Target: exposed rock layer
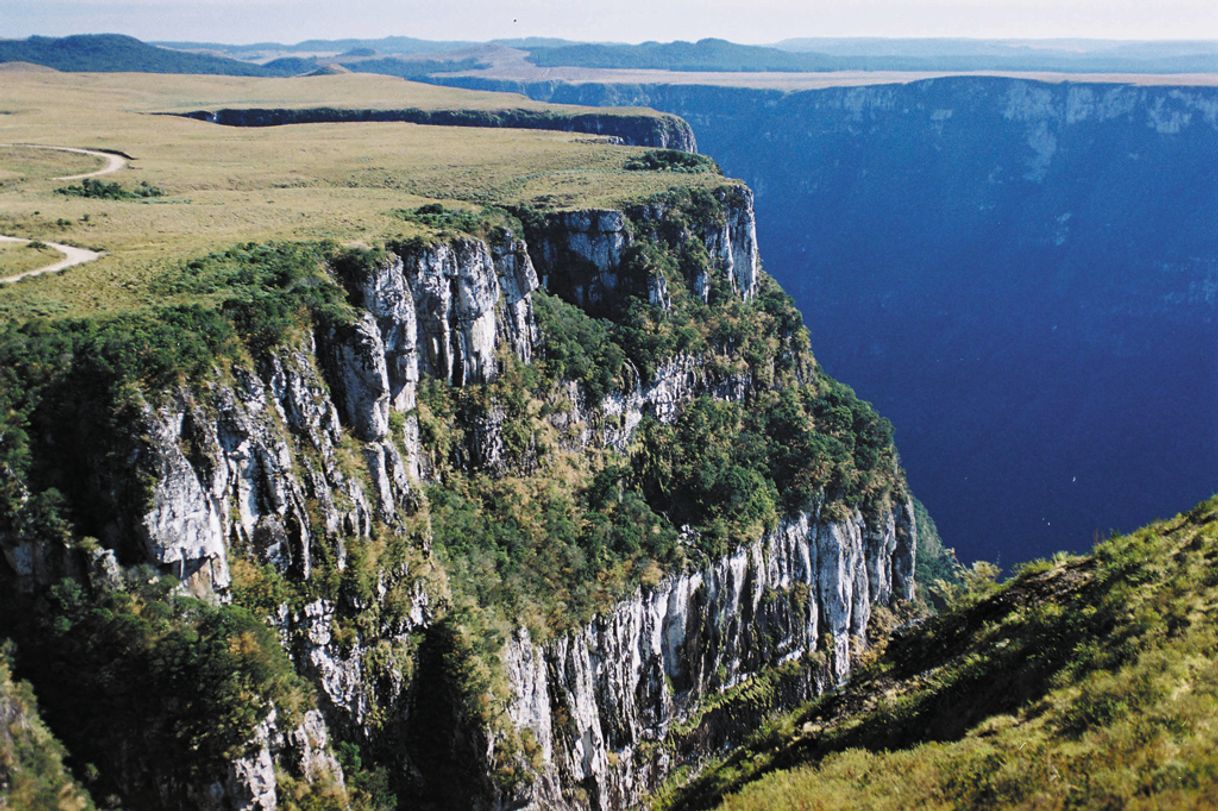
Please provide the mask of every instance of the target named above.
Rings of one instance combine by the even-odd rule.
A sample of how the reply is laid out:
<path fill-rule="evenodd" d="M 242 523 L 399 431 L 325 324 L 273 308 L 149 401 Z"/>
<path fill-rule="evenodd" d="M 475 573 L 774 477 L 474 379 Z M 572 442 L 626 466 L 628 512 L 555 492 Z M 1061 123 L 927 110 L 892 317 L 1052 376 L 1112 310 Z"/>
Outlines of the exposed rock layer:
<path fill-rule="evenodd" d="M 682 119 L 672 116 L 583 113 L 569 115 L 525 109 L 485 110 L 458 110 L 310 108 L 303 109 L 227 108 L 213 111 L 194 111 L 177 115 L 230 126 L 271 126 L 308 123 L 355 122 L 400 122 L 444 126 L 499 127 L 554 130 L 607 136 L 629 145 L 697 151 L 692 129 Z"/>

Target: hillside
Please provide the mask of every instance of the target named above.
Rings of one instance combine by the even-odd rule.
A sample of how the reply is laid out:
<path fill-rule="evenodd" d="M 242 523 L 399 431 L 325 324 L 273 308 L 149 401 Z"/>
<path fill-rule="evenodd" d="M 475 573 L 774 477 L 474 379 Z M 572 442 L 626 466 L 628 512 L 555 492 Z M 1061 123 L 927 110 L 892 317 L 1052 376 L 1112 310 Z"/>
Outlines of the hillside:
<path fill-rule="evenodd" d="M 684 790 L 667 795 L 662 807 L 753 809 L 793 807 L 819 809 L 932 807 L 1043 808 L 1210 808 L 1218 797 L 1218 640 L 1215 630 L 1216 581 L 1213 572 L 1218 550 L 1218 499 L 1211 499 L 1185 514 L 1099 544 L 1091 555 L 1028 564 L 1002 587 L 983 584 L 958 596 L 953 611 L 898 631 L 882 655 L 857 674 L 850 684 L 775 722 Z"/>
<path fill-rule="evenodd" d="M 744 735 L 757 715 L 717 716 L 718 698 L 762 678 L 780 685 L 786 707 L 846 678 L 892 612 L 911 613 L 921 526 L 885 420 L 816 365 L 797 309 L 761 266 L 751 192 L 700 155 L 564 131 L 572 120 L 683 128 L 683 121 L 650 111 L 572 108 L 352 74 L 291 79 L 13 73 L 4 125 L 14 146 L 0 147 L 0 234 L 94 249 L 92 261 L 0 288 L 0 635 L 15 641 L 14 672 L 34 686 L 47 727 L 62 741 L 75 774 L 99 803 L 134 808 L 629 808 L 677 769 Z M 537 116 L 557 129 L 423 125 L 369 117 L 368 111 Z M 654 759 L 660 740 L 678 754 Z"/>
<path fill-rule="evenodd" d="M 258 76 L 275 75 L 258 65 L 224 57 L 186 52 L 157 47 L 128 36 L 115 34 L 89 34 L 56 38 L 35 36 L 24 40 L 0 40 L 0 62 L 21 61 L 47 66 L 63 71 L 175 73 L 184 74 L 219 74 L 243 76 Z"/>
<path fill-rule="evenodd" d="M 394 49 L 393 56 L 374 58 L 353 54 L 340 53 L 338 59 L 317 60 L 311 56 L 283 55 L 274 50 L 278 57 L 261 62 L 253 60 L 247 49 L 213 46 L 196 49 L 185 43 L 180 47 L 167 47 L 146 43 L 129 36 L 113 34 L 88 34 L 57 38 L 36 36 L 21 40 L 0 40 L 0 64 L 22 62 L 44 66 L 67 72 L 138 72 L 142 73 L 285 77 L 307 74 L 323 65 L 338 62 L 355 71 L 418 79 L 428 74 L 475 69 L 485 66 L 471 58 L 439 59 L 401 58 L 401 51 Z M 439 45 L 423 52 L 447 49 Z"/>

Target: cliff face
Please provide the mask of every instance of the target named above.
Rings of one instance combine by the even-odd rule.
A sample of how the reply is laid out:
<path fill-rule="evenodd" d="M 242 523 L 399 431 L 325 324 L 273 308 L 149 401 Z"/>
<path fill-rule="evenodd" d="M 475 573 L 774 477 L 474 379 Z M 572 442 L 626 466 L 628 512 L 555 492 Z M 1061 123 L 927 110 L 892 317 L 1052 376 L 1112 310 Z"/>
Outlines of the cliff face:
<path fill-rule="evenodd" d="M 875 404 L 899 428 L 904 463 L 938 523 L 967 555 L 988 559 L 1052 553 L 1066 537 L 1085 545 L 1097 530 L 1129 529 L 1203 499 L 1218 460 L 1218 436 L 1213 429 L 1217 333 L 1212 311 L 1218 268 L 1218 237 L 1210 214 L 1218 205 L 1218 171 L 1210 157 L 1218 147 L 1218 91 L 1211 87 L 1041 82 L 992 77 L 957 77 L 904 84 L 794 92 L 662 85 L 493 85 L 560 103 L 645 104 L 686 117 L 696 129 L 701 149 L 756 190 L 768 269 L 796 299 L 810 323 L 819 360 Z M 998 499 L 1010 507 L 1008 519 L 995 528 L 987 507 Z"/>
<path fill-rule="evenodd" d="M 696 143 L 692 129 L 679 117 L 668 115 L 600 115 L 595 113 L 563 114 L 525 109 L 483 110 L 365 109 L 330 108 L 227 108 L 213 111 L 204 110 L 174 114 L 228 126 L 276 126 L 289 124 L 388 121 L 444 126 L 501 127 L 566 131 L 608 136 L 628 145 L 675 149 L 696 152 Z"/>
<path fill-rule="evenodd" d="M 787 661 L 796 660 L 819 648 L 822 633 L 833 639 L 823 669 L 810 668 L 794 698 L 806 698 L 847 678 L 851 664 L 850 639 L 864 639 L 872 606 L 913 598 L 912 505 L 899 503 L 870 523 L 857 513 L 839 521 L 805 513 L 785 519 L 762 538 L 698 570 L 672 576 L 636 594 L 583 628 L 539 647 L 524 629 L 509 642 L 504 659 L 512 694 L 508 712 L 518 728 L 531 732 L 539 747 L 541 765 L 522 799 L 543 808 L 569 807 L 620 808 L 635 805 L 660 784 L 675 764 L 672 756 L 660 757 L 647 745 L 662 742 L 675 724 L 695 713 L 701 702 Z M 691 761 L 711 756 L 714 749 L 703 745 L 680 753 Z"/>
<path fill-rule="evenodd" d="M 783 700 L 804 698 L 843 680 L 867 635 L 871 611 L 912 597 L 915 535 L 909 498 L 893 462 L 879 473 L 898 484 L 850 507 L 826 491 L 724 551 L 696 552 L 705 529 L 681 528 L 682 562 L 640 577 L 593 616 L 537 640 L 519 619 L 488 659 L 504 690 L 472 688 L 455 675 L 472 655 L 449 644 L 454 601 L 444 574 L 454 552 L 432 555 L 427 496 L 463 477 L 508 478 L 537 464 L 537 437 L 552 431 L 563 454 L 629 459 L 644 432 L 674 427 L 695 399 L 741 406 L 778 386 L 772 365 L 731 360 L 741 337 L 724 337 L 717 353 L 691 345 L 654 363 L 627 362 L 613 387 L 595 394 L 578 380 L 554 381 L 525 453 L 516 450 L 510 403 L 514 376 L 555 354 L 536 311 L 539 288 L 587 311 L 614 314 L 646 305 L 661 320 L 685 306 L 755 308 L 762 284 L 751 193 L 727 185 L 697 203 L 665 198 L 620 211 L 588 210 L 535 215 L 520 232 L 494 228 L 490 236 L 452 235 L 331 262 L 324 277 L 341 290 L 344 312 L 265 349 L 225 359 L 203 378 L 135 397 L 136 420 L 113 439 L 129 467 L 91 471 L 82 485 L 112 519 L 97 529 L 102 548 L 91 551 L 94 588 L 119 581 L 121 569 L 149 563 L 207 601 L 247 606 L 273 625 L 297 672 L 313 685 L 317 702 L 285 723 L 272 707 L 225 771 L 187 785 L 164 783 L 160 795 L 184 791 L 174 803 L 206 808 L 274 808 L 286 790 L 283 773 L 297 784 L 344 785 L 332 740 L 350 742 L 390 772 L 401 803 L 421 798 L 477 806 L 622 808 L 639 801 L 678 766 L 696 764 L 747 728 L 730 718 L 668 750 L 658 749 L 682 722 L 697 727 L 707 700 L 787 663 L 799 670 Z M 3 548 L 10 575 L 29 593 L 82 563 L 53 559 L 37 541 L 6 527 Z M 816 377 L 799 329 L 768 338 L 795 386 Z M 443 427 L 434 403 L 423 407 L 424 384 L 466 398 Z M 442 445 L 437 430 L 456 438 Z"/>

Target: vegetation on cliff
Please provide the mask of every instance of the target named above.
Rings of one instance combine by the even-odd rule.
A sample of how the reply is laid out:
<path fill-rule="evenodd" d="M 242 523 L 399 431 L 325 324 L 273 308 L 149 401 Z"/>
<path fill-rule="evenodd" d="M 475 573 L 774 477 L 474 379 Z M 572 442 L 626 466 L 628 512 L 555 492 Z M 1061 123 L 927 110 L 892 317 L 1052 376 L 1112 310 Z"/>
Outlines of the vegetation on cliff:
<path fill-rule="evenodd" d="M 67 753 L 62 745 L 52 734 L 40 716 L 35 695 L 28 681 L 14 681 L 8 646 L 0 646 L 0 807 L 16 809 L 58 809 L 62 811 L 82 811 L 93 808 L 92 800 L 71 775 L 63 763 Z"/>

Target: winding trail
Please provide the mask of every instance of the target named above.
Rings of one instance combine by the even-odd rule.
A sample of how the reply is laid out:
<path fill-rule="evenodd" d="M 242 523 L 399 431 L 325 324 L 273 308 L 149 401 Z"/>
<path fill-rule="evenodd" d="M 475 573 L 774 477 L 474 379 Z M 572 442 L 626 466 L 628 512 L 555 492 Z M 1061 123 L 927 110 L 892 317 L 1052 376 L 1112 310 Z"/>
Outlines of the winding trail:
<path fill-rule="evenodd" d="M 120 155 L 103 151 L 71 147 L 23 143 L 0 144 L 0 148 L 27 148 L 42 149 L 88 155 L 101 158 L 106 161 L 106 165 L 101 169 L 87 173 L 51 178 L 57 181 L 63 181 L 78 180 L 106 175 L 119 171 L 127 165 L 127 159 Z"/>
<path fill-rule="evenodd" d="M 63 259 L 46 266 L 29 270 L 10 276 L 0 278 L 0 285 L 10 284 L 23 279 L 51 273 L 56 273 L 71 267 L 99 259 L 104 253 L 58 243 L 44 241 L 43 243 L 64 255 Z M 106 161 L 106 165 L 101 169 L 87 173 L 51 178 L 57 181 L 79 180 L 111 174 L 127 166 L 127 159 L 121 155 L 82 148 L 23 143 L 21 144 L 0 144 L 0 148 L 29 148 L 44 149 L 88 155 L 101 158 Z M 32 240 L 8 236 L 0 235 L 0 242 L 29 244 Z"/>
<path fill-rule="evenodd" d="M 0 278 L 0 285 L 9 284 L 25 278 L 58 272 L 71 267 L 99 259 L 104 253 L 53 242 L 44 242 L 44 244 L 64 254 L 64 259 L 46 266 L 22 272 L 15 275 Z M 0 235 L 0 242 L 29 244 L 32 240 Z"/>

